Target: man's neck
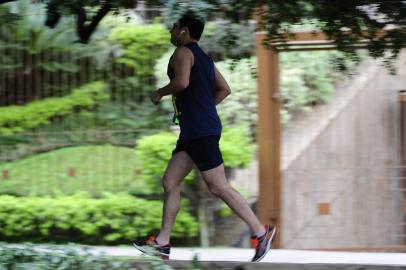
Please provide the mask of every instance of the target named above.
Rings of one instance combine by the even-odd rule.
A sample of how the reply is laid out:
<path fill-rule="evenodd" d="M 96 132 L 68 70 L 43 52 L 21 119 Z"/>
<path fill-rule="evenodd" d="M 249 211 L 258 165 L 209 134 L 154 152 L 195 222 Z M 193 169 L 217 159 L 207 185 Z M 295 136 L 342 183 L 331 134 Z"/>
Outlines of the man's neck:
<path fill-rule="evenodd" d="M 182 41 L 179 45 L 179 46 L 183 46 L 190 43 L 197 43 L 197 40 L 193 39 L 187 39 L 189 40 Z"/>

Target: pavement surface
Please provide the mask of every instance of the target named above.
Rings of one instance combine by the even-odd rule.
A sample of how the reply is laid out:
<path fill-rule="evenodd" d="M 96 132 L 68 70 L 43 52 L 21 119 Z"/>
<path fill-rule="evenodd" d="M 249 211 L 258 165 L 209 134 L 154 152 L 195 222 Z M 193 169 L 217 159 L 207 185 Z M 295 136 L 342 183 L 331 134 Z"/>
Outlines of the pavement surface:
<path fill-rule="evenodd" d="M 406 253 L 381 253 L 359 252 L 343 252 L 321 251 L 289 250 L 285 249 L 275 249 L 270 251 L 267 255 L 261 262 L 276 263 L 303 264 L 337 264 L 360 265 L 402 266 L 406 266 Z M 170 260 L 185 261 L 192 260 L 195 255 L 199 261 L 207 261 L 214 262 L 218 261 L 239 262 L 250 262 L 254 254 L 254 249 L 227 248 L 172 248 L 171 253 Z M 97 247 L 92 247 L 93 253 L 103 253 L 110 256 L 117 256 L 134 257 L 143 255 L 138 250 L 132 247 L 105 247 L 99 246 Z"/>

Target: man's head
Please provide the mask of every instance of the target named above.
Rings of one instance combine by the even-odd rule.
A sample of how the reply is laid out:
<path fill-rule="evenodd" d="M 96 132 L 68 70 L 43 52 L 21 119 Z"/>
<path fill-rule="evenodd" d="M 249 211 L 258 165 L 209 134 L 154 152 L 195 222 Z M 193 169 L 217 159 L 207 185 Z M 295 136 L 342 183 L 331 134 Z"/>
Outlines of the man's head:
<path fill-rule="evenodd" d="M 195 41 L 199 41 L 201 36 L 204 29 L 204 22 L 200 19 L 192 12 L 187 12 L 175 23 L 170 31 L 171 35 L 171 43 L 176 46 L 180 46 L 189 42 Z"/>

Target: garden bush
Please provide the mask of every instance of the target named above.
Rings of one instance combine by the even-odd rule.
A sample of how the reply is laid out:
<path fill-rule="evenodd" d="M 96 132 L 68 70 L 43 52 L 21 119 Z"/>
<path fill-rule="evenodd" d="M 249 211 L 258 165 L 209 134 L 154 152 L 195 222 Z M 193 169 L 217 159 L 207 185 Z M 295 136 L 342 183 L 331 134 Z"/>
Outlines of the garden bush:
<path fill-rule="evenodd" d="M 13 105 L 13 106 L 0 107 L 0 135 L 9 135 L 22 132 L 39 127 L 41 125 L 45 125 L 51 123 L 53 118 L 64 117 L 73 113 L 85 110 L 92 110 L 101 102 L 109 98 L 107 92 L 106 94 L 105 84 L 101 82 L 95 82 L 85 85 L 73 90 L 71 94 L 63 97 L 55 97 L 42 100 L 34 101 L 24 106 Z"/>
<path fill-rule="evenodd" d="M 128 244 L 136 238 L 145 236 L 152 232 L 157 232 L 161 225 L 162 201 L 151 201 L 133 197 L 126 194 L 106 194 L 103 198 L 93 199 L 83 194 L 77 194 L 72 196 L 42 197 L 15 197 L 6 195 L 0 196 L 0 239 L 7 242 L 28 242 L 67 243 L 71 242 L 98 245 Z M 174 238 L 180 238 L 191 239 L 197 235 L 198 226 L 194 218 L 188 213 L 186 201 L 182 201 L 182 208 L 175 223 L 172 234 Z"/>
<path fill-rule="evenodd" d="M 136 25 L 132 27 L 118 27 L 112 30 L 109 39 L 112 44 L 117 44 L 121 50 L 121 55 L 117 55 L 114 60 L 115 63 L 119 63 L 131 68 L 133 71 L 133 75 L 120 78 L 121 83 L 136 89 L 139 92 L 135 94 L 139 96 L 143 94 L 146 96 L 151 91 L 154 84 L 154 69 L 155 61 L 161 57 L 168 49 L 171 45 L 169 31 L 160 24 L 152 24 L 150 25 Z"/>

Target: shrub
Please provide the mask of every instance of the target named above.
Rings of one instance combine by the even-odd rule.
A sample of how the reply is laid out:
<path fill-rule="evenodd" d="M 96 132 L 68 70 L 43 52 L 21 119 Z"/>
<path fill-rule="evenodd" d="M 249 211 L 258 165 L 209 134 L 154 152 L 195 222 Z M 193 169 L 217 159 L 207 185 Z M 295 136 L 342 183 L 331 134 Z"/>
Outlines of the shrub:
<path fill-rule="evenodd" d="M 121 63 L 133 68 L 136 75 L 140 78 L 146 78 L 154 76 L 154 71 L 155 60 L 160 58 L 168 49 L 171 45 L 169 31 L 159 24 L 143 25 L 131 27 L 118 27 L 112 31 L 109 38 L 111 42 L 119 44 L 124 53 L 116 59 L 116 63 Z"/>
<path fill-rule="evenodd" d="M 221 149 L 225 167 L 230 168 L 238 168 L 245 167 L 249 165 L 253 157 L 255 150 L 255 146 L 252 142 L 248 132 L 248 128 L 241 126 L 240 127 L 230 128 L 224 128 L 220 142 L 220 147 Z"/>
<path fill-rule="evenodd" d="M 113 29 L 109 37 L 110 43 L 119 48 L 118 52 L 111 67 L 111 86 L 115 91 L 114 98 L 121 103 L 125 103 L 112 110 L 106 106 L 104 108 L 112 113 L 104 114 L 101 113 L 96 116 L 101 120 L 101 124 L 107 121 L 106 116 L 116 116 L 115 122 L 119 124 L 118 128 L 129 129 L 158 128 L 162 128 L 165 124 L 170 123 L 171 118 L 165 118 L 160 112 L 160 106 L 151 106 L 149 95 L 154 89 L 155 80 L 154 75 L 154 67 L 157 60 L 171 47 L 169 31 L 160 24 L 152 24 L 150 25 L 131 25 L 120 26 Z M 125 115 L 118 110 L 124 109 L 130 113 Z"/>
<path fill-rule="evenodd" d="M 0 134 L 5 135 L 9 135 L 26 131 L 37 127 L 41 125 L 49 124 L 54 117 L 64 117 L 76 111 L 89 110 L 93 109 L 98 103 L 107 99 L 108 95 L 105 90 L 105 84 L 101 82 L 94 82 L 75 89 L 70 95 L 63 97 L 56 97 L 32 102 L 24 106 L 14 106 L 0 107 Z"/>
<path fill-rule="evenodd" d="M 162 203 L 157 201 L 150 201 L 133 197 L 125 194 L 106 194 L 102 199 L 92 199 L 82 194 L 71 196 L 49 197 L 16 197 L 4 195 L 0 197 L 0 239 L 9 242 L 20 242 L 24 241 L 37 242 L 60 243 L 74 242 L 88 244 L 126 244 L 138 237 L 144 237 L 152 231 L 158 231 L 161 225 Z M 188 205 L 182 200 L 183 207 L 177 218 L 176 222 L 173 228 L 173 237 L 183 237 L 188 238 L 196 236 L 198 226 L 195 220 L 185 209 Z"/>

